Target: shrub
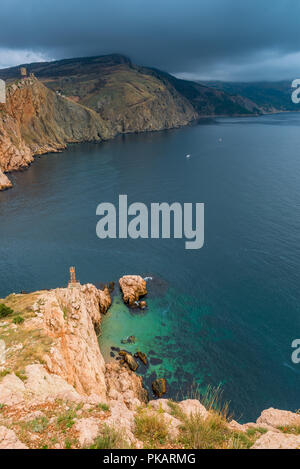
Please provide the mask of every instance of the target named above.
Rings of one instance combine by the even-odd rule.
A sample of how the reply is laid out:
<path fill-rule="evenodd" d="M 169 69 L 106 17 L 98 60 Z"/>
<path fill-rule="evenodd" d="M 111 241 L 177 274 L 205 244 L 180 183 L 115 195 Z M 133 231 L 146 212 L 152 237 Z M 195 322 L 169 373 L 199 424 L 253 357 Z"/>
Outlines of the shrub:
<path fill-rule="evenodd" d="M 103 411 L 109 411 L 110 409 L 108 405 L 104 403 L 99 403 L 97 406 L 97 408 Z"/>
<path fill-rule="evenodd" d="M 184 423 L 180 439 L 185 448 L 196 449 L 215 449 L 224 447 L 226 440 L 229 438 L 230 432 L 226 425 L 226 421 L 222 417 L 222 416 L 216 413 L 213 413 L 205 419 L 199 414 L 192 414 Z"/>
<path fill-rule="evenodd" d="M 14 324 L 18 324 L 18 325 L 23 323 L 24 322 L 24 318 L 21 316 L 19 315 L 13 318 L 13 322 Z"/>
<path fill-rule="evenodd" d="M 12 314 L 13 314 L 14 311 L 10 308 L 8 307 L 4 304 L 0 304 L 0 318 L 3 318 L 8 316 Z"/>
<path fill-rule="evenodd" d="M 277 427 L 280 431 L 284 433 L 288 433 L 298 435 L 300 435 L 300 425 L 295 425 L 297 426 L 284 426 L 286 427 L 281 426 Z"/>
<path fill-rule="evenodd" d="M 72 427 L 75 423 L 76 413 L 73 409 L 71 409 L 66 412 L 66 413 L 62 415 L 57 418 L 57 423 L 60 428 L 64 431 L 67 429 L 72 428 Z"/>
<path fill-rule="evenodd" d="M 122 449 L 128 447 L 127 443 L 124 440 L 121 434 L 116 430 L 107 426 L 108 425 L 104 425 L 100 435 L 96 438 L 94 444 L 90 446 L 90 449 Z"/>
<path fill-rule="evenodd" d="M 31 431 L 35 432 L 36 433 L 43 433 L 47 427 L 48 427 L 49 423 L 48 419 L 45 417 L 39 417 L 29 422 Z"/>

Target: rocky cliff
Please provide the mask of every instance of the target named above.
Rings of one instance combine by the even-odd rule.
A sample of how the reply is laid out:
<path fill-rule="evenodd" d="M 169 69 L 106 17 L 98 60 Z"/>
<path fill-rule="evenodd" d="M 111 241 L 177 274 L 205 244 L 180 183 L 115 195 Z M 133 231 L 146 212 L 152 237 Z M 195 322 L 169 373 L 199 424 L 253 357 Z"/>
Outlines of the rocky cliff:
<path fill-rule="evenodd" d="M 25 294 L 12 294 L 0 302 L 0 449 L 7 448 L 21 449 L 30 448 L 85 448 L 89 447 L 102 449 L 125 448 L 190 448 L 194 449 L 261 448 L 300 448 L 300 414 L 272 409 L 264 410 L 256 422 L 241 425 L 227 416 L 226 407 L 217 406 L 215 396 L 209 401 L 206 396 L 206 407 L 201 402 L 201 396 L 176 402 L 165 399 L 148 400 L 141 378 L 131 371 L 126 361 L 116 361 L 105 365 L 98 343 L 96 332 L 100 331 L 102 316 L 111 305 L 110 293 L 106 287 L 102 292 L 90 284 L 84 285 L 76 284 L 68 287 Z M 123 295 L 130 288 L 130 295 L 140 296 L 140 284 L 133 285 L 131 281 L 137 276 L 122 277 Z"/>
<path fill-rule="evenodd" d="M 9 186 L 7 179 L 3 179 L 2 173 L 25 168 L 33 161 L 34 155 L 59 151 L 65 148 L 67 144 L 85 141 L 100 141 L 112 137 L 113 133 L 108 128 L 97 113 L 55 93 L 45 86 L 34 77 L 30 77 L 7 86 L 7 104 L 0 104 L 0 169 L 1 173 L 0 185 L 4 185 L 4 189 Z"/>

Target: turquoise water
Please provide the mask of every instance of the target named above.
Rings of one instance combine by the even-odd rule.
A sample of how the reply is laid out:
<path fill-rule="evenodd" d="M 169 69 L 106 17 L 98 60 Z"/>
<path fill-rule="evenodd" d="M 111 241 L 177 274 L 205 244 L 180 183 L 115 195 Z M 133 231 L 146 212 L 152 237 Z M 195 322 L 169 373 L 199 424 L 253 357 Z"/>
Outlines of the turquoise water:
<path fill-rule="evenodd" d="M 299 409 L 300 366 L 291 362 L 291 342 L 300 335 L 300 154 L 300 114 L 283 114 L 253 118 L 219 119 L 172 131 L 123 136 L 100 145 L 88 144 L 70 146 L 67 152 L 40 157 L 27 172 L 13 174 L 14 189 L 0 194 L 0 297 L 23 290 L 29 291 L 67 285 L 69 265 L 75 265 L 80 283 L 92 282 L 99 287 L 100 282 L 117 281 L 123 274 L 137 274 L 154 277 L 149 283 L 148 308 L 145 313 L 131 312 L 121 303 L 117 289 L 113 307 L 103 322 L 102 347 L 108 360 L 111 346 L 121 347 L 121 340 L 129 335 L 137 336 L 137 344 L 126 347 L 134 352 L 136 347 L 149 354 L 153 361 L 148 369 L 139 368 L 148 387 L 153 376 L 166 376 L 168 380 L 168 396 L 177 397 L 188 392 L 194 380 L 202 386 L 222 384 L 225 399 L 230 400 L 235 415 L 245 420 L 256 419 L 262 409 L 271 406 L 291 410 Z M 119 194 L 128 194 L 129 202 L 205 202 L 205 245 L 198 251 L 184 250 L 184 240 L 99 240 L 96 235 L 96 207 L 101 202 L 117 202 Z"/>

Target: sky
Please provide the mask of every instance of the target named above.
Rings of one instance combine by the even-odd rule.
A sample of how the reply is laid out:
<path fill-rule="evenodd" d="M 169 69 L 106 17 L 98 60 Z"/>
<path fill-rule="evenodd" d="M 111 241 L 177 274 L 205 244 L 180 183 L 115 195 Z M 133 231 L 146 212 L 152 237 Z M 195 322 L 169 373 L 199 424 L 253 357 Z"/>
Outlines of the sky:
<path fill-rule="evenodd" d="M 206 80 L 251 81 L 293 79 L 300 78 L 300 0 L 84 0 L 0 0 L 0 68 L 38 61 L 116 53 L 121 53 L 129 57 L 137 64 L 155 67 L 184 78 Z"/>

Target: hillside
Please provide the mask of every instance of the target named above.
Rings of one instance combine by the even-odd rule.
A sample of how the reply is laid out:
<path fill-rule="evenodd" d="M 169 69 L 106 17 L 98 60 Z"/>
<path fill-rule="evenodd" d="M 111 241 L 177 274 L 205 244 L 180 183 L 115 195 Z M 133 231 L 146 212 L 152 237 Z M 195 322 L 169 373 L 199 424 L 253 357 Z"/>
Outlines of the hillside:
<path fill-rule="evenodd" d="M 261 112 L 255 104 L 246 99 L 235 96 L 231 96 L 225 92 L 184 80 L 180 80 L 169 74 L 155 69 L 135 65 L 127 58 L 121 55 L 114 54 L 105 56 L 61 60 L 52 62 L 27 64 L 28 73 L 32 72 L 51 89 L 60 92 L 76 101 L 93 109 L 99 113 L 104 120 L 109 121 L 116 132 L 131 132 L 147 130 L 155 130 L 183 125 L 201 116 L 214 115 L 246 115 Z M 0 78 L 7 80 L 13 80 L 19 76 L 19 67 L 0 70 Z"/>
<path fill-rule="evenodd" d="M 32 64 L 26 66 L 29 73 L 31 72 L 49 88 L 71 99 L 75 102 L 95 110 L 101 117 L 113 134 L 128 132 L 159 130 L 185 125 L 194 120 L 198 117 L 192 105 L 174 89 L 169 89 L 160 80 L 140 72 L 132 66 L 130 61 L 122 56 L 115 55 L 94 58 L 65 60 L 42 64 Z M 19 76 L 19 68 L 2 70 L 0 76 L 10 82 Z"/>
<path fill-rule="evenodd" d="M 270 82 L 252 82 L 248 83 L 230 82 L 222 82 L 218 81 L 214 82 L 209 81 L 205 83 L 207 86 L 212 87 L 233 95 L 237 94 L 245 98 L 253 101 L 265 112 L 279 112 L 286 111 L 297 112 L 300 110 L 299 105 L 293 103 L 291 99 L 292 91 L 293 91 L 291 87 L 292 80 L 288 81 Z"/>

